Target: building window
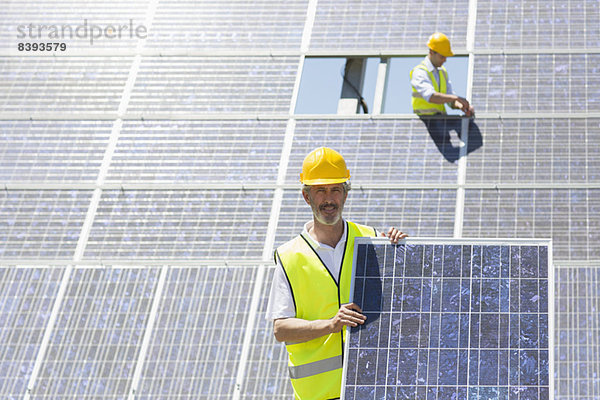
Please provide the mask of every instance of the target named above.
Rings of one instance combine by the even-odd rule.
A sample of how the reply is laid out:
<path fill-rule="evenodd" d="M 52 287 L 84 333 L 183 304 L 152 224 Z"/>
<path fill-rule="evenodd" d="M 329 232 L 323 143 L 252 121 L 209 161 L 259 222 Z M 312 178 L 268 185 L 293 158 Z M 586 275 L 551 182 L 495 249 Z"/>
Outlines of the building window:
<path fill-rule="evenodd" d="M 379 58 L 351 58 L 305 57 L 295 114 L 349 114 L 366 113 L 370 113 L 374 98 Z"/>
<path fill-rule="evenodd" d="M 383 58 L 369 57 L 305 57 L 301 80 L 295 110 L 295 114 L 338 114 L 342 115 L 367 113 L 372 114 L 412 114 L 410 76 L 410 70 L 422 61 L 423 56 L 411 57 L 402 57 Z M 454 90 L 459 96 L 466 96 L 467 85 L 468 57 L 462 56 L 447 58 L 446 65 Z M 447 108 L 449 115 L 461 115 L 460 111 Z M 381 87 L 378 91 L 378 82 Z"/>

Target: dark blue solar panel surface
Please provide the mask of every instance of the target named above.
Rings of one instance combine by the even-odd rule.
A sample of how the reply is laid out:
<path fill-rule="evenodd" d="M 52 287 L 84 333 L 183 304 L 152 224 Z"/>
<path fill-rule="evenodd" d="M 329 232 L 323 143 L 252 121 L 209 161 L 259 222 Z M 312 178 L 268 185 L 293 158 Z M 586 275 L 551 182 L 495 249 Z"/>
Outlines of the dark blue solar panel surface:
<path fill-rule="evenodd" d="M 417 238 L 396 246 L 381 240 L 357 239 L 353 301 L 361 307 L 368 319 L 364 325 L 351 329 L 346 343 L 343 399 L 551 399 L 551 360 L 549 334 L 549 262 L 547 242 L 496 243 L 452 240 L 447 244 L 438 241 L 428 244 Z"/>

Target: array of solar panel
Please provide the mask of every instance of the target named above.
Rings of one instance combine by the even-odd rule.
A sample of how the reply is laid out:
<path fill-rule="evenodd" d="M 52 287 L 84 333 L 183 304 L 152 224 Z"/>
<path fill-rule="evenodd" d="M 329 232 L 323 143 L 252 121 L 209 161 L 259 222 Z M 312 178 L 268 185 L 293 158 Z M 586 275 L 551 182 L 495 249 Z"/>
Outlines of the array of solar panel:
<path fill-rule="evenodd" d="M 373 0 L 357 2 L 339 2 L 329 0 L 318 2 L 310 46 L 311 49 L 378 49 L 425 50 L 428 37 L 435 31 L 442 31 L 451 38 L 453 49 L 464 49 L 466 45 L 466 35 L 469 4 L 468 0 L 454 0 L 450 2 L 437 0 L 420 0 L 411 2 L 410 7 L 398 2 L 384 2 Z"/>
<path fill-rule="evenodd" d="M 375 183 L 457 183 L 457 166 L 445 161 L 423 122 L 415 120 L 297 120 L 292 150 L 288 164 L 286 182 L 297 184 L 304 156 L 318 146 L 329 146 L 340 152 L 351 167 L 351 179 L 355 184 Z M 455 130 L 461 125 L 459 121 L 451 120 L 459 125 L 448 123 L 448 131 L 444 134 L 440 132 L 439 144 L 442 152 L 454 153 L 458 159 L 458 135 Z"/>
<path fill-rule="evenodd" d="M 0 130 L 2 137 L 0 144 L 0 182 L 5 183 L 44 182 L 95 182 L 102 159 L 105 152 L 111 129 L 112 122 L 93 121 L 0 121 Z"/>
<path fill-rule="evenodd" d="M 355 244 L 355 271 L 353 301 L 361 307 L 367 319 L 364 325 L 351 329 L 347 338 L 343 393 L 343 399 L 454 399 L 458 398 L 531 399 L 550 399 L 550 378 L 551 370 L 549 304 L 549 273 L 548 244 L 508 242 L 489 243 L 465 240 L 444 242 L 421 240 L 393 246 L 386 240 L 372 241 L 358 238 Z"/>
<path fill-rule="evenodd" d="M 108 175 L 108 183 L 204 183 L 275 182 L 286 121 L 230 120 L 232 113 L 289 113 L 299 57 L 161 57 L 142 57 L 127 111 L 144 116 L 145 122 L 124 121 Z M 599 9 L 595 1 L 529 2 L 478 2 L 476 49 L 533 49 L 536 55 L 476 55 L 473 103 L 479 112 L 599 112 L 600 97 L 597 49 L 600 45 Z M 591 400 L 600 397 L 598 260 L 599 194 L 597 189 L 466 190 L 464 236 L 553 236 L 555 255 L 570 265 L 558 270 L 557 378 L 556 395 L 564 399 Z M 393 224 L 415 236 L 451 236 L 454 223 L 456 190 L 360 190 L 360 184 L 456 184 L 456 167 L 439 156 L 456 153 L 456 140 L 444 141 L 438 150 L 421 121 L 375 120 L 297 120 L 286 183 L 295 183 L 303 156 L 319 143 L 339 149 L 349 162 L 355 186 L 345 210 L 348 218 L 384 229 Z M 1 258 L 72 259 L 90 202 L 92 190 L 39 190 L 38 183 L 94 183 L 114 121 L 0 121 L 0 183 L 31 185 L 32 190 L 5 190 L 0 197 Z M 168 258 L 258 258 L 262 254 L 273 197 L 272 190 L 104 191 L 85 253 L 87 263 L 107 259 Z M 83 397 L 121 398 L 131 393 L 131 380 L 152 301 L 159 268 L 75 269 L 32 398 Z M 230 397 L 241 351 L 242 334 L 221 322 L 232 316 L 237 328 L 245 325 L 256 268 L 199 267 L 170 269 L 153 339 L 140 385 L 144 397 Z M 15 52 L 17 25 L 99 25 L 150 24 L 145 49 L 154 53 L 216 50 L 299 51 L 308 2 L 172 2 L 47 2 L 5 4 L 0 25 L 3 52 Z M 80 119 L 116 113 L 135 60 L 131 57 L 116 57 L 121 51 L 131 54 L 138 40 L 125 37 L 115 40 L 66 39 L 69 56 L 103 50 L 113 57 L 62 58 L 40 53 L 0 60 L 0 102 L 5 120 L 21 113 L 48 113 L 55 117 Z M 570 184 L 598 183 L 598 118 L 548 120 L 476 120 L 485 136 L 485 146 L 467 158 L 467 183 Z M 449 35 L 456 52 L 466 47 L 468 1 L 419 1 L 408 6 L 392 2 L 337 3 L 319 0 L 310 49 L 422 51 L 433 26 Z M 65 267 L 19 268 L 0 267 L 0 340 L 0 394 L 7 397 L 23 397 Z M 285 372 L 285 349 L 273 341 L 270 323 L 262 320 L 272 269 L 267 269 L 241 398 L 290 397 L 291 389 Z M 277 245 L 299 233 L 312 214 L 298 192 L 286 189 L 276 237 Z M 181 118 L 180 113 L 224 113 L 224 121 L 149 121 L 147 117 Z M 578 49 L 572 54 L 537 54 L 542 49 Z M 233 292 L 228 282 L 244 287 L 244 293 Z M 215 305 L 210 311 L 196 309 L 200 303 Z M 572 267 L 573 260 L 586 261 L 586 267 Z M 438 399 L 453 391 L 441 389 Z"/>
<path fill-rule="evenodd" d="M 177 50 L 229 49 L 236 50 L 299 50 L 306 17 L 307 0 L 297 0 L 282 2 L 276 2 L 264 0 L 249 2 L 242 0 L 212 1 L 204 0 L 202 1 L 181 1 L 173 3 L 159 2 L 152 26 L 153 30 L 148 36 L 146 47 L 150 49 L 163 50 L 167 48 L 172 51 Z"/>
<path fill-rule="evenodd" d="M 157 284 L 159 268 L 77 268 L 72 272 L 40 370 L 40 374 L 31 391 L 32 398 L 41 399 L 72 398 L 124 398 L 129 393 L 134 370 L 139 354 L 146 324 Z"/>
<path fill-rule="evenodd" d="M 600 142 L 600 120 L 596 118 L 580 119 L 556 119 L 494 119 L 478 120 L 477 123 L 484 134 L 485 145 L 480 150 L 469 155 L 467 159 L 466 182 L 478 184 L 501 183 L 507 184 L 514 183 L 528 184 L 533 183 L 595 183 L 600 182 Z"/>
<path fill-rule="evenodd" d="M 0 102 L 3 112 L 44 112 L 69 113 L 70 118 L 78 113 L 101 115 L 117 111 L 132 62 L 132 58 L 122 57 L 91 58 L 66 58 L 56 57 L 50 58 L 29 56 L 27 57 L 4 58 L 0 60 Z"/>
<path fill-rule="evenodd" d="M 63 273 L 63 268 L 22 268 L 14 266 L 2 266 L 0 270 L 0 343 L 0 392 L 5 399 L 22 398 L 26 391 L 26 387 L 32 372 L 36 355 L 39 349 L 59 283 Z"/>
<path fill-rule="evenodd" d="M 472 190 L 468 189 L 465 194 L 463 236 L 489 238 L 498 237 L 519 237 L 523 238 L 544 237 L 552 237 L 554 241 L 553 250 L 555 259 L 575 261 L 600 260 L 600 250 L 594 243 L 600 243 L 600 212 L 600 189 L 532 189 Z"/>
<path fill-rule="evenodd" d="M 257 267 L 194 266 L 182 268 L 171 267 L 168 272 L 143 370 L 140 386 L 135 398 L 144 399 L 228 399 L 232 398 L 251 301 Z"/>
<path fill-rule="evenodd" d="M 356 188 L 349 191 L 349 196 L 344 207 L 344 217 L 351 221 L 372 226 L 379 231 L 387 230 L 391 225 L 413 236 L 428 236 L 447 237 L 453 235 L 456 200 L 456 191 L 435 189 L 427 190 L 386 189 L 382 190 L 375 189 L 365 190 Z M 283 197 L 275 240 L 276 247 L 301 233 L 305 223 L 312 220 L 312 213 L 310 207 L 305 203 L 300 190 L 285 190 Z"/>
<path fill-rule="evenodd" d="M 540 2 L 533 0 L 519 1 L 515 0 L 503 1 L 477 1 L 476 31 L 474 36 L 476 49 L 525 49 L 529 50 L 540 49 L 592 49 L 600 47 L 600 30 L 598 22 L 600 18 L 600 11 L 596 1 L 570 1 L 553 0 Z"/>
<path fill-rule="evenodd" d="M 478 112 L 510 112 L 583 113 L 600 111 L 600 54 L 528 54 L 526 55 L 478 55 L 474 57 L 473 90 L 472 103 L 476 105 Z"/>
<path fill-rule="evenodd" d="M 299 58 L 295 57 L 147 57 L 142 59 L 130 100 L 128 111 L 144 114 L 194 112 L 210 113 L 225 112 L 289 112 L 291 97 L 297 71 Z"/>
<path fill-rule="evenodd" d="M 109 190 L 103 192 L 85 250 L 84 259 L 127 259 L 150 258 L 158 259 L 215 258 L 261 258 L 273 197 L 273 190 L 168 190 L 127 190 L 129 191 Z"/>
<path fill-rule="evenodd" d="M 592 400 L 600 397 L 600 282 L 600 261 L 586 266 L 571 265 L 567 266 L 560 266 L 555 269 L 556 286 L 555 335 L 555 369 L 556 373 L 555 388 L 557 398 L 568 399 Z"/>
<path fill-rule="evenodd" d="M 287 370 L 287 361 L 288 357 L 286 349 L 281 343 L 275 343 L 273 336 L 273 327 L 272 322 L 265 319 L 267 304 L 275 268 L 272 266 L 266 269 L 263 284 L 260 295 L 260 300 L 254 326 L 252 332 L 250 350 L 244 382 L 241 391 L 241 398 L 268 399 L 289 399 L 294 396 Z"/>
<path fill-rule="evenodd" d="M 75 250 L 91 197 L 92 191 L 40 190 L 5 190 L 0 192 L 0 227 L 3 239 L 0 243 L 0 258 L 33 258 L 37 259 L 72 258 Z"/>
<path fill-rule="evenodd" d="M 262 121 L 252 120 L 220 121 L 124 121 L 108 173 L 107 182 L 214 182 L 218 183 L 233 182 L 272 182 L 276 180 L 286 127 L 286 121 Z"/>
<path fill-rule="evenodd" d="M 145 23 L 148 6 L 148 2 L 138 0 L 125 2 L 114 0 L 99 2 L 88 1 L 82 2 L 42 0 L 34 2 L 5 2 L 0 27 L 1 49 L 17 52 L 17 43 L 22 42 L 38 43 L 51 41 L 67 44 L 67 54 L 71 55 L 83 50 L 131 51 L 139 40 L 134 31 L 143 24 L 148 32 L 149 27 Z M 93 39 L 90 31 L 92 25 L 96 26 Z M 131 36 L 130 19 L 133 26 L 133 34 Z M 110 26 L 114 29 L 106 31 Z M 47 54 L 52 57 L 52 52 Z"/>

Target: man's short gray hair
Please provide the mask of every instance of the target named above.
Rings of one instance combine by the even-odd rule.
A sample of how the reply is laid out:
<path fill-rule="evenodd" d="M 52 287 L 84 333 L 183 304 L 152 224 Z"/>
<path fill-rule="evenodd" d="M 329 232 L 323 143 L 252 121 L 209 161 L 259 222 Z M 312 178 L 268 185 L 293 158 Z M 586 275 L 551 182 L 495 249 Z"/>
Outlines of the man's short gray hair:
<path fill-rule="evenodd" d="M 347 181 L 342 183 L 343 188 L 346 194 L 347 193 L 351 190 L 351 185 L 350 181 Z M 302 191 L 308 195 L 309 194 L 311 185 L 309 185 L 303 184 L 302 189 Z"/>

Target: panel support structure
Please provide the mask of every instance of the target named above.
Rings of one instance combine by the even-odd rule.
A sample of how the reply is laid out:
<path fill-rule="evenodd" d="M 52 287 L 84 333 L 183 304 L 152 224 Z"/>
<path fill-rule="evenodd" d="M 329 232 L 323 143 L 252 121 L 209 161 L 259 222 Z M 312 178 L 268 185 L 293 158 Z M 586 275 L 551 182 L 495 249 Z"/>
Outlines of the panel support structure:
<path fill-rule="evenodd" d="M 355 114 L 359 113 L 361 108 L 360 93 L 362 89 L 367 62 L 365 58 L 347 58 L 344 73 L 344 81 L 342 87 L 341 96 L 338 105 L 337 114 Z"/>
<path fill-rule="evenodd" d="M 158 314 L 160 302 L 164 288 L 169 269 L 169 267 L 165 265 L 161 269 L 150 312 L 147 325 L 145 329 L 141 347 L 136 364 L 133 376 L 130 392 L 127 400 L 134 400 L 139 390 L 139 384 L 142 373 L 145 360 L 152 336 L 156 318 Z"/>
<path fill-rule="evenodd" d="M 381 58 L 378 66 L 378 70 L 374 98 L 374 102 L 373 106 L 372 115 L 378 115 L 383 112 L 385 107 L 386 85 L 389 75 L 389 58 Z"/>
<path fill-rule="evenodd" d="M 453 238 L 462 238 L 463 228 L 465 193 L 466 174 L 468 150 L 469 119 L 462 119 L 461 132 L 461 137 L 462 143 L 459 151 L 458 170 L 457 182 L 458 186 L 456 200 L 454 227 Z M 474 46 L 477 10 L 477 0 L 469 0 L 469 13 L 467 29 L 467 50 L 469 53 L 468 65 L 467 88 L 466 98 L 471 102 L 472 96 L 474 64 Z"/>

